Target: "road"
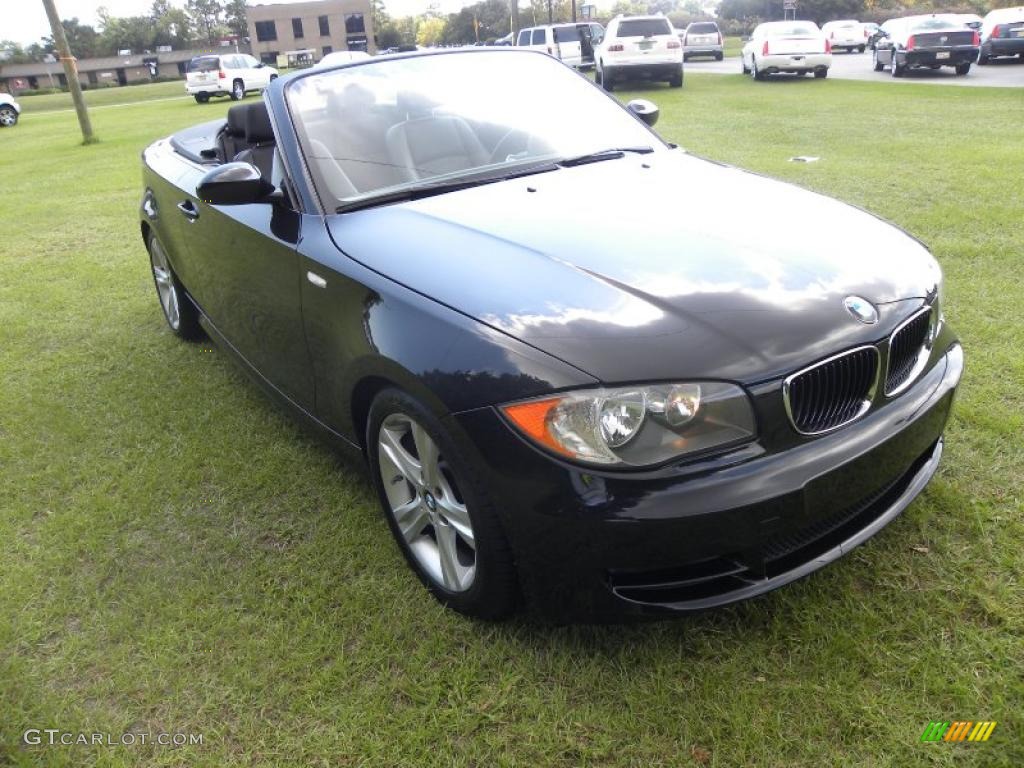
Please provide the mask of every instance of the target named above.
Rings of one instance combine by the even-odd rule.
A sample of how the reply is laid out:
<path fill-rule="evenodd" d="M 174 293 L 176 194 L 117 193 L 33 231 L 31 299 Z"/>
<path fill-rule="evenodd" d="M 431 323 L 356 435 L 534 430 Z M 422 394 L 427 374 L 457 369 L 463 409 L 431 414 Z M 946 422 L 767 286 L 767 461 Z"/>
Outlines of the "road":
<path fill-rule="evenodd" d="M 838 53 L 833 55 L 833 63 L 828 76 L 832 78 L 899 83 L 904 82 L 964 86 L 1024 87 L 1024 62 L 1019 59 L 1007 59 L 995 60 L 984 66 L 974 65 L 966 76 L 957 77 L 951 68 L 944 67 L 939 70 L 912 70 L 902 78 L 893 78 L 888 71 L 873 72 L 870 49 L 864 53 Z M 687 72 L 702 73 L 734 74 L 740 72 L 740 59 L 736 57 L 717 62 L 699 59 L 688 61 L 685 66 Z"/>

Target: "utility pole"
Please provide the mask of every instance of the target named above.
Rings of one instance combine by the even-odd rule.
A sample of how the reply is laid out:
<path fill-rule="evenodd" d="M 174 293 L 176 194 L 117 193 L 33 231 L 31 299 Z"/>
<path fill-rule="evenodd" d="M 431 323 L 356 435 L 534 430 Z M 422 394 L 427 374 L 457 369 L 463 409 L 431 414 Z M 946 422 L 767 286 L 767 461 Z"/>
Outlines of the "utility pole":
<path fill-rule="evenodd" d="M 90 144 L 96 142 L 92 129 L 88 112 L 83 97 L 78 75 L 76 62 L 70 51 L 62 24 L 53 0 L 42 0 L 50 23 L 53 37 L 65 74 L 68 86 L 78 118 L 83 138 L 83 144 Z"/>

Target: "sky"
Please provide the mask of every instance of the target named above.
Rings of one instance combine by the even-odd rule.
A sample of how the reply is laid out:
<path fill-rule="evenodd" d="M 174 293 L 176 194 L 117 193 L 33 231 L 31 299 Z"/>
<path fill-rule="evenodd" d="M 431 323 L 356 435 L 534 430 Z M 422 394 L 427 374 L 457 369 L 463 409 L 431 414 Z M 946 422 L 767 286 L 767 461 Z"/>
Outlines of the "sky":
<path fill-rule="evenodd" d="M 0 39 L 7 39 L 26 45 L 50 35 L 50 28 L 40 0 L 0 0 L 3 9 L 0 13 Z M 97 25 L 97 8 L 104 7 L 114 16 L 146 15 L 152 4 L 152 0 L 54 0 L 59 14 L 64 19 L 76 17 L 84 24 Z M 385 0 L 386 7 L 390 15 L 397 17 L 419 14 L 427 10 L 430 5 L 436 5 L 438 10 L 444 13 L 454 12 L 466 5 L 472 4 L 476 0 Z M 184 0 L 171 0 L 171 4 L 180 7 L 184 5 Z M 296 2 L 301 0 L 276 0 L 283 3 Z"/>

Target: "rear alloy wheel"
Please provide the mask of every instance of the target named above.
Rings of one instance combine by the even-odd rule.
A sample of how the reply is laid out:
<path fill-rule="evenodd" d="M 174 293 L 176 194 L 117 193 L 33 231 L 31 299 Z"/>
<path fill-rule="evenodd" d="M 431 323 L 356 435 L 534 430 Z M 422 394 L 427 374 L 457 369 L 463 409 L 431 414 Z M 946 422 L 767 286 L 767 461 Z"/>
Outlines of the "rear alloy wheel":
<path fill-rule="evenodd" d="M 485 490 L 476 480 L 479 476 L 461 454 L 440 420 L 412 397 L 397 389 L 383 390 L 371 405 L 367 433 L 368 456 L 375 485 L 393 535 L 409 564 L 436 599 L 460 613 L 486 619 L 499 619 L 509 614 L 516 605 L 516 580 L 511 554 Z"/>
<path fill-rule="evenodd" d="M 0 106 L 0 126 L 7 127 L 12 127 L 17 124 L 19 115 L 17 111 L 11 105 Z"/>
<path fill-rule="evenodd" d="M 896 56 L 893 50 L 890 66 L 890 73 L 893 78 L 898 78 L 903 76 L 904 72 L 904 68 L 898 65 Z"/>
<path fill-rule="evenodd" d="M 606 70 L 602 67 L 600 70 L 600 77 L 601 85 L 606 92 L 613 92 L 614 86 L 612 78 Z"/>
<path fill-rule="evenodd" d="M 234 101 L 238 101 L 244 98 L 245 92 L 244 83 L 240 80 L 235 80 L 232 85 L 231 98 Z"/>
<path fill-rule="evenodd" d="M 955 72 L 957 76 L 963 76 L 968 74 L 971 68 L 971 62 L 965 62 L 955 66 Z"/>
<path fill-rule="evenodd" d="M 756 57 L 752 56 L 751 66 L 752 68 L 751 70 L 753 78 L 758 81 L 762 81 L 765 79 L 765 75 L 761 73 L 757 66 Z"/>
<path fill-rule="evenodd" d="M 210 98 L 209 93 L 198 93 L 194 95 L 194 97 L 196 102 L 200 104 L 205 104 L 209 102 Z"/>
<path fill-rule="evenodd" d="M 747 66 L 744 56 L 741 53 L 741 70 L 743 75 L 749 74 L 750 70 Z"/>
<path fill-rule="evenodd" d="M 153 277 L 161 307 L 167 324 L 175 335 L 186 340 L 194 340 L 202 337 L 203 333 L 196 308 L 184 295 L 184 291 L 170 265 L 160 241 L 151 234 L 148 243 Z"/>
<path fill-rule="evenodd" d="M 880 72 L 884 69 L 884 65 L 879 61 L 877 49 L 873 49 L 872 56 L 873 66 L 874 72 Z"/>

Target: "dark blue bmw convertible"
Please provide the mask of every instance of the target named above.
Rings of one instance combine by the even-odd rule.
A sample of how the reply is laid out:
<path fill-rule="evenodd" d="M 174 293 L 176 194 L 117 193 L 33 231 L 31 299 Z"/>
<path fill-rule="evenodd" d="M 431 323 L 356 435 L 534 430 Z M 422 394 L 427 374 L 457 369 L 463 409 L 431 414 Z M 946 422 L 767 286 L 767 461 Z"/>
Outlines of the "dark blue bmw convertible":
<path fill-rule="evenodd" d="M 225 118 L 186 130 L 145 149 L 141 227 L 166 323 L 183 340 L 208 334 L 286 407 L 368 466 L 390 529 L 411 568 L 439 601 L 473 617 L 500 618 L 525 605 L 556 620 L 615 620 L 631 616 L 683 614 L 752 597 L 802 577 L 842 556 L 892 521 L 921 492 L 939 464 L 944 430 L 963 367 L 962 348 L 943 318 L 941 269 L 922 243 L 867 213 L 805 190 L 690 156 L 652 132 L 658 109 L 648 102 L 621 104 L 549 55 L 526 51 L 478 49 L 385 57 L 278 78 L 260 102 L 232 107 Z M 858 231 L 857 240 L 836 241 L 836 231 Z"/>

